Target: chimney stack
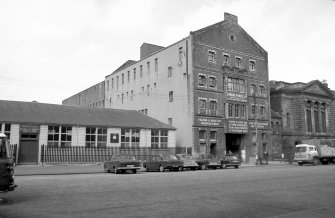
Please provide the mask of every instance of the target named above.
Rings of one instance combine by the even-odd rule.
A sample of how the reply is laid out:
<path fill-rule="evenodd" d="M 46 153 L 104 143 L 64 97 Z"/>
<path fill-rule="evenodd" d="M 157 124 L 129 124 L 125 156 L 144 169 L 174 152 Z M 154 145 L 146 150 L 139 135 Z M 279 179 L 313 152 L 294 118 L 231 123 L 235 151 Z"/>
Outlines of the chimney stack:
<path fill-rule="evenodd" d="M 230 23 L 235 24 L 237 25 L 238 23 L 238 17 L 232 14 L 230 14 L 226 12 L 224 14 L 224 20 Z"/>

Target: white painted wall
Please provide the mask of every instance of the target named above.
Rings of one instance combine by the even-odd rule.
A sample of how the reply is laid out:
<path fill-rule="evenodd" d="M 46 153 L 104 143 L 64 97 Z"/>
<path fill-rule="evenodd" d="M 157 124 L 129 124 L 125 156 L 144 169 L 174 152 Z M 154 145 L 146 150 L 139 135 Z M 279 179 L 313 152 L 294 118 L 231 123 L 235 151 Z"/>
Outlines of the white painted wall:
<path fill-rule="evenodd" d="M 176 139 L 177 146 L 191 146 L 193 139 L 192 133 L 193 117 L 193 100 L 192 93 L 191 45 L 190 38 L 186 38 L 158 52 L 153 54 L 122 70 L 111 75 L 106 76 L 105 80 L 105 84 L 109 81 L 109 88 L 105 86 L 105 107 L 110 108 L 138 110 L 148 109 L 148 115 L 164 123 L 168 123 L 168 118 L 172 118 L 172 126 L 177 128 Z M 186 42 L 188 45 L 188 75 L 186 71 L 186 61 L 187 57 L 186 52 Z M 183 47 L 183 52 L 181 62 L 179 58 L 179 48 Z M 169 91 L 173 91 L 173 102 L 169 102 Z M 158 71 L 155 73 L 155 59 L 158 58 Z M 168 77 L 168 68 L 172 66 L 172 77 Z M 143 65 L 143 76 L 140 78 L 140 65 Z M 148 74 L 147 66 L 147 62 L 150 62 L 150 74 Z M 117 75 L 119 78 L 119 87 L 117 90 Z M 136 78 L 134 81 L 134 68 L 136 68 Z M 150 85 L 149 96 L 147 93 L 147 86 Z M 122 74 L 124 74 L 124 85 L 122 85 Z M 131 100 L 131 90 L 135 94 Z M 121 101 L 122 93 L 124 96 L 124 102 Z M 128 70 L 130 74 L 130 78 L 128 83 Z M 114 85 L 112 89 L 112 79 L 114 79 Z M 145 146 L 142 141 L 141 145 Z"/>

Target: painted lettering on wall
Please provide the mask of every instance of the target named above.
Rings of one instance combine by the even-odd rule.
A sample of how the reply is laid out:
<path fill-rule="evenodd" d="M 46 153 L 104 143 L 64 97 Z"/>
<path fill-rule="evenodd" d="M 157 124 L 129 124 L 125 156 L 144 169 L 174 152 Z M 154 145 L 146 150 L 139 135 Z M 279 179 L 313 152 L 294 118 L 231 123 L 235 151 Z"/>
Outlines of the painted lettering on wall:
<path fill-rule="evenodd" d="M 269 127 L 269 122 L 263 121 L 258 121 L 257 124 L 257 128 L 260 129 L 268 129 Z M 255 129 L 256 127 L 255 123 L 257 122 L 254 121 L 249 121 L 249 128 Z"/>
<path fill-rule="evenodd" d="M 247 96 L 246 94 L 236 93 L 227 92 L 226 95 L 227 100 L 230 100 L 243 102 L 247 102 Z"/>
<path fill-rule="evenodd" d="M 228 120 L 228 132 L 239 133 L 246 133 L 248 132 L 248 128 L 247 121 L 239 120 Z"/>
<path fill-rule="evenodd" d="M 223 125 L 222 122 L 224 121 L 221 119 L 212 118 L 208 118 L 200 117 L 202 118 L 197 117 L 195 121 L 196 121 L 195 123 L 196 125 L 205 126 L 216 126 L 218 127 Z"/>

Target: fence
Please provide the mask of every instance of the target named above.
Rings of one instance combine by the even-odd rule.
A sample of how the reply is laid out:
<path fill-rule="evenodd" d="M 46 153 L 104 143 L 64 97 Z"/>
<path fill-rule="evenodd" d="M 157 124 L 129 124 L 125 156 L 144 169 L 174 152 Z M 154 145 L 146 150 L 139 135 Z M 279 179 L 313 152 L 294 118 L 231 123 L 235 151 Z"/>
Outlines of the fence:
<path fill-rule="evenodd" d="M 181 147 L 162 149 L 142 148 L 138 148 L 134 149 L 132 148 L 126 149 L 118 147 L 100 148 L 87 148 L 80 146 L 74 146 L 66 148 L 59 148 L 49 147 L 45 145 L 42 145 L 41 150 L 41 163 L 86 163 L 103 162 L 109 159 L 112 155 L 117 154 L 122 154 L 133 155 L 137 159 L 142 161 L 151 159 L 151 155 L 164 154 L 170 154 L 185 153 L 192 154 L 192 147 Z"/>

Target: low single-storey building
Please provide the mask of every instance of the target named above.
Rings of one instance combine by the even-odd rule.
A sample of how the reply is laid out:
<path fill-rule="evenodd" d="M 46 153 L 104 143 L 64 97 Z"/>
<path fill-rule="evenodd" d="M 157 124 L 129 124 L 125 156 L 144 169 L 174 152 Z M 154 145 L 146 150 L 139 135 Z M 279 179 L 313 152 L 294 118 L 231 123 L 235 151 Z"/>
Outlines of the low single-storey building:
<path fill-rule="evenodd" d="M 45 146 L 53 148 L 69 148 L 79 146 L 86 148 L 108 149 L 110 147 L 114 147 L 128 149 L 136 149 L 145 148 L 160 149 L 175 148 L 176 145 L 175 134 L 176 129 L 171 126 L 133 110 L 128 110 L 86 107 L 69 106 L 31 102 L 8 101 L 0 100 L 0 131 L 6 134 L 10 140 L 10 144 L 17 144 L 16 162 L 20 164 L 39 164 L 41 161 L 41 148 Z"/>

